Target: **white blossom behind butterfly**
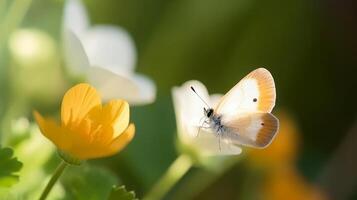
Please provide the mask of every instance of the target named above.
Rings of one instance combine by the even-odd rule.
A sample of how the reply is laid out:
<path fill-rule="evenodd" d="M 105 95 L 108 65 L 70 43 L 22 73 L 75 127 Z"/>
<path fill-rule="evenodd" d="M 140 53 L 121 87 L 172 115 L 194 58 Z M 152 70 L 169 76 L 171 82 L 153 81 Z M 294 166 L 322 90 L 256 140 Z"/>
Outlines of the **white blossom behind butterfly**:
<path fill-rule="evenodd" d="M 131 104 L 137 105 L 151 103 L 155 100 L 156 92 L 156 88 L 152 80 L 143 75 L 138 74 L 134 72 L 137 57 L 134 42 L 128 33 L 123 29 L 117 26 L 103 25 L 90 26 L 90 22 L 85 8 L 80 0 L 67 0 L 64 7 L 63 26 L 63 43 L 65 62 L 71 74 L 77 76 L 85 76 L 89 82 L 99 90 L 105 100 L 116 98 L 121 98 L 125 99 Z"/>
<path fill-rule="evenodd" d="M 277 132 L 279 127 L 279 121 L 271 112 L 275 104 L 276 94 L 274 81 L 272 76 L 269 71 L 263 68 L 260 68 L 253 71 L 245 77 L 230 90 L 227 94 L 223 96 L 215 107 L 204 108 L 204 115 L 207 117 L 202 126 L 208 125 L 209 130 L 212 130 L 219 139 L 233 144 L 253 147 L 258 148 L 265 148 L 271 143 Z M 191 89 L 197 94 L 199 94 L 192 85 Z M 221 145 L 220 140 L 218 145 Z"/>
<path fill-rule="evenodd" d="M 222 139 L 221 148 L 218 147 L 219 138 L 205 129 L 202 129 L 199 136 L 197 136 L 199 126 L 201 125 L 202 113 L 202 102 L 197 97 L 190 89 L 191 85 L 199 93 L 204 100 L 212 105 L 215 105 L 221 97 L 223 95 L 209 95 L 207 90 L 205 86 L 198 81 L 193 80 L 185 83 L 182 86 L 173 88 L 172 91 L 173 102 L 176 116 L 176 120 L 178 132 L 178 138 L 181 143 L 185 145 L 186 148 L 188 148 L 197 154 L 204 157 L 208 156 L 225 155 L 235 155 L 241 153 L 241 148 Z"/>

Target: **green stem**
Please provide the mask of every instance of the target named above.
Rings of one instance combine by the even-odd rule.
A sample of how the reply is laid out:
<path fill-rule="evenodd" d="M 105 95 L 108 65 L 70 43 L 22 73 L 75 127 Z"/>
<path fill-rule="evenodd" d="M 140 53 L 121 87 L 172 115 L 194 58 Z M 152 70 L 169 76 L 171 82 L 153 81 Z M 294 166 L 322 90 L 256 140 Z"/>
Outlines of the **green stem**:
<path fill-rule="evenodd" d="M 42 193 L 40 198 L 38 199 L 41 200 L 45 200 L 48 195 L 50 192 L 52 188 L 58 179 L 61 175 L 64 170 L 68 165 L 63 159 L 56 169 L 53 175 L 48 183 L 46 187 Z"/>
<path fill-rule="evenodd" d="M 1 20 L 3 18 L 5 10 L 6 10 L 7 4 L 6 0 L 0 0 L 0 14 Z"/>
<path fill-rule="evenodd" d="M 0 23 L 0 60 L 2 61 L 0 64 L 1 73 L 6 73 L 8 69 L 6 67 L 6 61 L 4 62 L 5 58 L 3 57 L 5 56 L 3 50 L 5 50 L 4 45 L 6 45 L 6 43 L 10 35 L 18 26 L 21 23 L 31 4 L 32 0 L 11 0 L 12 4 L 10 6 L 7 12 L 7 1 L 5 0 L 0 0 L 0 19 L 4 18 L 3 19 Z M 7 123 L 6 119 L 4 119 L 0 121 L 1 124 L 6 124 L 7 127 L 11 125 L 7 124 L 5 123 Z M 2 139 L 3 139 L 4 136 L 0 136 L 0 140 L 3 144 L 4 143 Z M 10 105 L 8 104 L 12 104 L 6 101 L 4 103 Z M 6 141 L 9 138 L 5 138 Z"/>
<path fill-rule="evenodd" d="M 144 200 L 155 200 L 162 199 L 165 195 L 185 174 L 191 167 L 192 166 L 192 162 L 191 158 L 187 155 L 183 154 L 181 154 L 171 165 L 169 168 L 160 180 L 156 183 L 152 189 L 143 199 Z"/>
<path fill-rule="evenodd" d="M 3 22 L 0 27 L 0 49 L 4 43 L 8 37 L 17 27 L 22 21 L 30 6 L 32 0 L 14 0 L 12 4 L 9 9 L 8 13 L 5 17 Z"/>
<path fill-rule="evenodd" d="M 238 158 L 232 159 L 234 158 L 228 158 L 228 159 L 222 162 L 220 162 L 220 165 L 219 169 L 215 169 L 214 172 L 207 170 L 202 169 L 200 170 L 195 170 L 186 180 L 185 178 L 185 182 L 178 187 L 173 194 L 172 200 L 187 199 L 193 199 L 205 189 L 219 178 L 226 172 L 236 165 L 236 163 L 242 158 Z"/>

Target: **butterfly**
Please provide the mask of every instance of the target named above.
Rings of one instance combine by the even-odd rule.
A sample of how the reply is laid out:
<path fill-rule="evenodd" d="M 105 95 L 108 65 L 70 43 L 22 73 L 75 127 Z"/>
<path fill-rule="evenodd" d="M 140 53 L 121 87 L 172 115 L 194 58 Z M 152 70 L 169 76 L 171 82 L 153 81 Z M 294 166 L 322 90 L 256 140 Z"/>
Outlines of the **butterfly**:
<path fill-rule="evenodd" d="M 264 68 L 258 68 L 247 75 L 222 97 L 214 108 L 209 107 L 207 103 L 208 108 L 204 108 L 204 114 L 205 120 L 203 124 L 208 126 L 201 126 L 201 127 L 210 129 L 219 137 L 219 141 L 222 139 L 230 142 L 234 144 L 248 146 L 256 148 L 265 148 L 271 143 L 279 129 L 279 121 L 271 112 L 275 105 L 276 93 L 274 80 L 270 72 Z M 192 86 L 191 88 L 203 102 L 205 102 L 197 93 L 195 89 Z"/>

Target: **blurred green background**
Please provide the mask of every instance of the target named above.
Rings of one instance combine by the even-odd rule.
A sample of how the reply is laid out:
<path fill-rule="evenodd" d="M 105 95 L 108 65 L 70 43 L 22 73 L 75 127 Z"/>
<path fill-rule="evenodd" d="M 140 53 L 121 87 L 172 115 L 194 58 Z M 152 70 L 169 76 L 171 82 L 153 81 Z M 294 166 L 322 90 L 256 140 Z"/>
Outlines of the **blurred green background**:
<path fill-rule="evenodd" d="M 135 139 L 123 152 L 110 158 L 90 161 L 91 164 L 110 169 L 128 189 L 135 190 L 139 197 L 143 196 L 161 176 L 177 156 L 175 144 L 176 134 L 176 126 L 171 95 L 171 88 L 191 79 L 197 79 L 204 83 L 211 93 L 225 93 L 249 72 L 259 67 L 265 67 L 271 72 L 275 80 L 277 89 L 277 99 L 275 111 L 282 111 L 290 113 L 299 130 L 299 150 L 296 166 L 304 179 L 320 188 L 331 199 L 357 199 L 357 181 L 356 162 L 352 152 L 357 152 L 356 104 L 357 94 L 357 4 L 352 0 L 329 0 L 325 1 L 291 0 L 287 1 L 277 0 L 260 1 L 252 0 L 167 0 L 112 0 L 102 1 L 86 0 L 85 3 L 93 24 L 113 24 L 125 28 L 132 36 L 135 42 L 138 54 L 137 71 L 150 77 L 155 81 L 157 88 L 157 98 L 154 104 L 131 108 L 131 118 L 137 128 Z M 1 53 L 0 58 L 0 110 L 3 132 L 10 132 L 11 121 L 20 117 L 28 117 L 32 120 L 31 111 L 35 108 L 53 115 L 58 114 L 61 98 L 65 90 L 73 84 L 67 77 L 60 56 L 60 35 L 63 1 L 57 0 L 33 0 L 22 22 L 18 24 L 18 28 L 29 28 L 43 31 L 55 45 L 51 52 L 45 51 L 40 54 L 56 57 L 50 61 L 34 60 L 35 64 L 19 63 L 11 53 L 10 39 L 12 34 L 0 34 Z M 207 170 L 194 168 L 172 189 L 165 199 L 255 199 L 252 197 L 242 196 L 245 190 L 247 169 L 245 162 L 240 162 L 218 176 Z M 0 0 L 0 19 L 3 19 L 12 1 Z M 49 169 L 53 169 L 56 158 L 55 153 L 47 164 Z M 198 180 L 207 180 L 207 185 L 200 188 Z M 348 177 L 348 181 L 338 182 L 343 177 Z M 337 159 L 339 164 L 336 169 L 334 164 Z M 44 76 L 48 79 L 40 81 Z M 26 4 L 27 0 L 20 2 Z"/>

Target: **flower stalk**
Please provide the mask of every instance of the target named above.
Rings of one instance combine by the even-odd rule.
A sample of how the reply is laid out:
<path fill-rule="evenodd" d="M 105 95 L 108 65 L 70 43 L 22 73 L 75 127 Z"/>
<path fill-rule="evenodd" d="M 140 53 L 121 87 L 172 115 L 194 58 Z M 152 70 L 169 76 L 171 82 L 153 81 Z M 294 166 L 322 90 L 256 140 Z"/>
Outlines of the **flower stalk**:
<path fill-rule="evenodd" d="M 0 33 L 0 47 L 5 44 L 6 38 L 10 35 L 12 31 L 16 29 L 19 24 L 21 23 L 31 4 L 32 0 L 15 0 L 17 1 L 13 1 L 13 2 L 9 9 L 8 13 L 5 17 L 0 27 L 1 32 Z M 6 4 L 3 1 L 2 4 Z"/>
<path fill-rule="evenodd" d="M 51 178 L 46 187 L 42 193 L 39 199 L 40 200 L 45 200 L 53 187 L 56 182 L 63 172 L 64 170 L 69 164 L 62 160 L 60 164 L 59 164 Z"/>
<path fill-rule="evenodd" d="M 161 179 L 160 179 L 143 199 L 146 200 L 151 200 L 162 199 L 173 186 L 183 177 L 192 166 L 193 162 L 189 156 L 185 154 L 181 154 L 171 165 Z"/>

